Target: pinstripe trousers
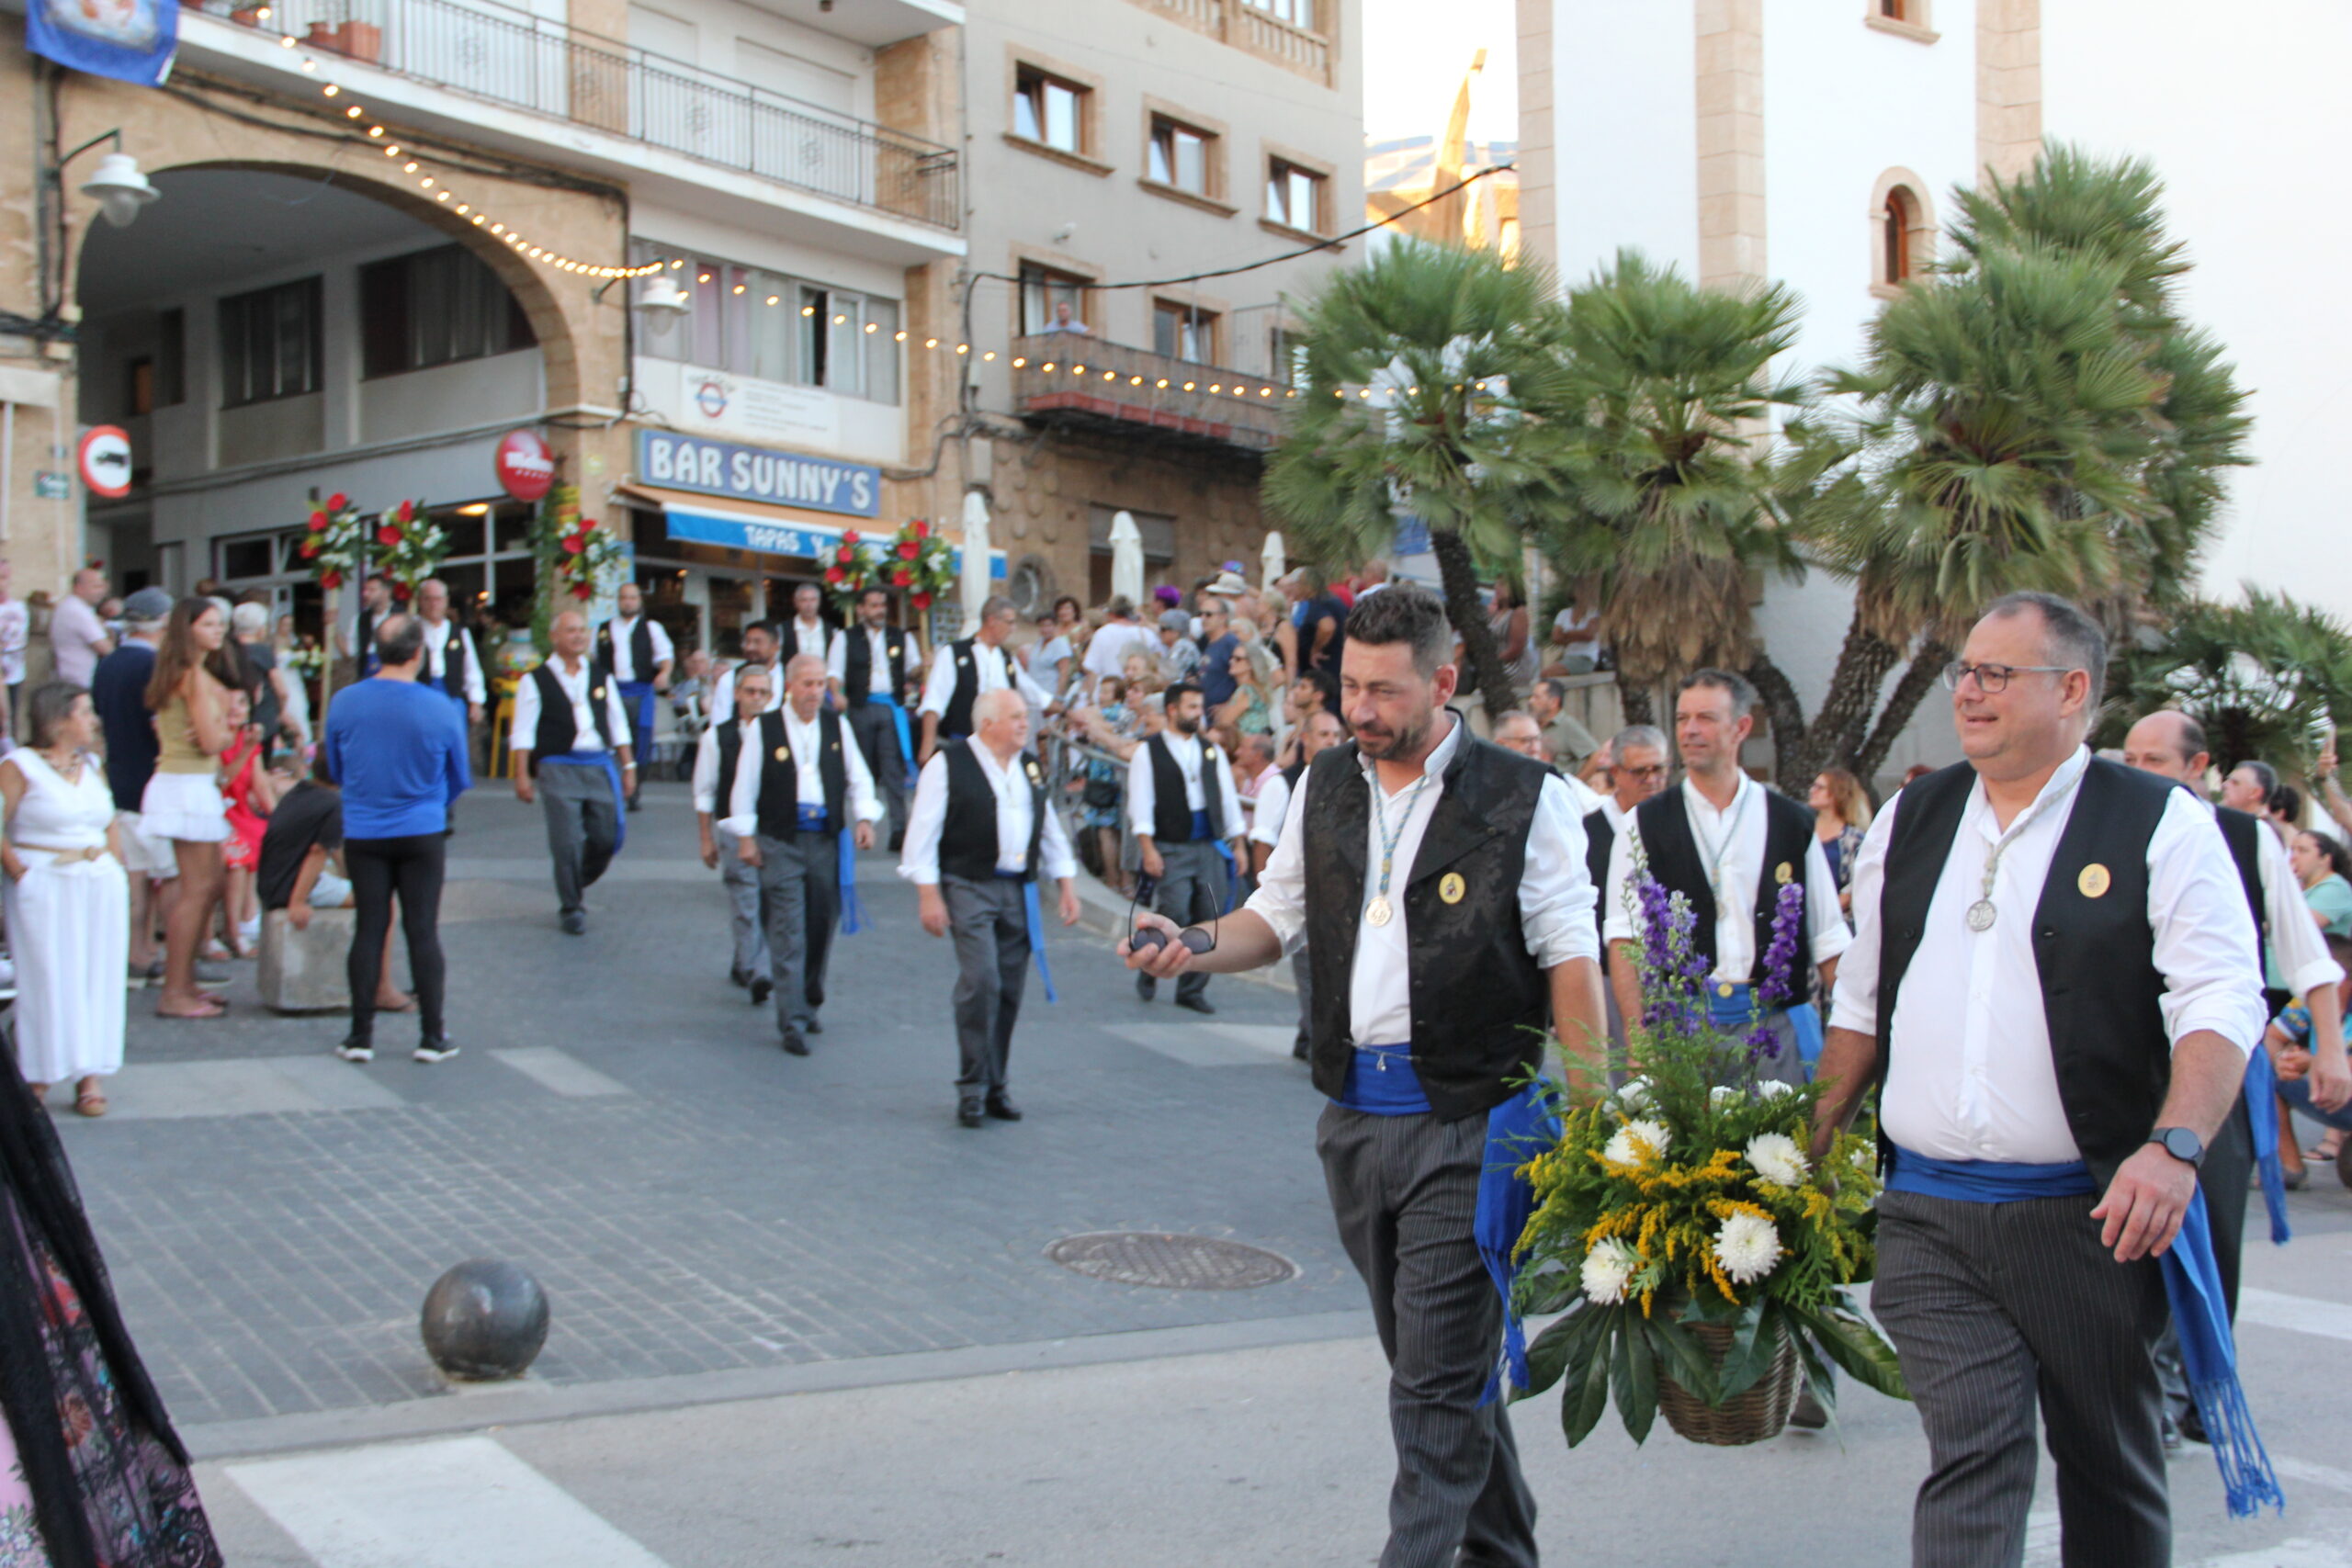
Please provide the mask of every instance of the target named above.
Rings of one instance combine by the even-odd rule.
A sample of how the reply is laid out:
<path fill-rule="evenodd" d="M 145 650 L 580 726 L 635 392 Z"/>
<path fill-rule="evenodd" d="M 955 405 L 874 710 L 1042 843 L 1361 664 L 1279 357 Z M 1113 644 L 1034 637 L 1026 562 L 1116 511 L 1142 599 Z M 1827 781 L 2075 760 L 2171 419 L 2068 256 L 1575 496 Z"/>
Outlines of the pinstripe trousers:
<path fill-rule="evenodd" d="M 1318 1122 L 1317 1143 L 1340 1238 L 1369 1290 L 1374 1317 L 1391 1368 L 1390 1415 L 1397 1467 L 1389 1501 L 1391 1534 L 1378 1562 L 1388 1568 L 1535 1568 L 1534 1503 L 1522 1477 L 1503 1403 L 1477 1404 L 1500 1353 L 1501 1302 L 1476 1248 L 1473 1227 L 1487 1128 L 1485 1115 L 1443 1121 L 1431 1114 L 1381 1116 L 1329 1105 Z"/>
<path fill-rule="evenodd" d="M 2089 1198 L 2070 1197 L 1989 1204 L 1889 1191 L 1878 1199 L 1878 1272 L 1871 1306 L 1894 1345 L 1930 1444 L 1931 1468 L 1914 1506 L 1914 1568 L 2014 1568 L 2022 1561 L 2037 1465 L 2036 1403 L 2056 1467 L 2064 1568 L 2162 1568 L 2172 1561 L 2167 1487 L 2160 1429 L 2161 1393 L 2150 1350 L 2168 1317 L 2164 1286 L 2154 1258 L 2120 1265 L 2102 1245 Z"/>

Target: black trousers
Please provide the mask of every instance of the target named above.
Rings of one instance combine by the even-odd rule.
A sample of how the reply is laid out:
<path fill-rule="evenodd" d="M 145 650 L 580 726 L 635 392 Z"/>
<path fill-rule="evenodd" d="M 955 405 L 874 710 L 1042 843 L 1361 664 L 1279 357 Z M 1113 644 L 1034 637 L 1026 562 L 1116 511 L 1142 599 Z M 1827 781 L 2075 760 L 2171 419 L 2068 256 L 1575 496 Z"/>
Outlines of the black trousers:
<path fill-rule="evenodd" d="M 436 833 L 392 838 L 345 840 L 345 857 L 354 889 L 356 930 L 346 963 L 352 1005 L 352 1039 L 369 1043 L 393 896 L 398 896 L 424 1041 L 437 1044 L 444 1037 L 445 959 L 437 935 L 438 905 L 445 875 L 447 838 Z"/>

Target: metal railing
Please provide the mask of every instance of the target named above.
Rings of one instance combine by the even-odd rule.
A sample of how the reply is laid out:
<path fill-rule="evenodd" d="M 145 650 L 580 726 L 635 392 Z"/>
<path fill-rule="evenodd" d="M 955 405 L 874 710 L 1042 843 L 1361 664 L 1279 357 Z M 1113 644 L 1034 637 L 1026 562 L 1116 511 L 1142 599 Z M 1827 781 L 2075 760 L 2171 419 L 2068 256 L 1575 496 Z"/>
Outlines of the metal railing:
<path fill-rule="evenodd" d="M 791 186 L 952 231 L 961 226 L 960 166 L 954 150 L 487 0 L 273 0 L 265 19 L 258 6 L 204 0 L 203 11 L 301 39 L 305 44 L 475 96 L 626 137 Z"/>
<path fill-rule="evenodd" d="M 1146 8 L 1164 15 L 1194 30 L 1274 62 L 1330 86 L 1332 81 L 1329 39 L 1323 34 L 1278 18 L 1268 10 L 1241 0 L 1135 0 Z"/>
<path fill-rule="evenodd" d="M 1081 334 L 1046 333 L 1016 338 L 1012 344 L 1015 400 L 1024 415 L 1074 423 L 1145 427 L 1177 441 L 1206 442 L 1262 452 L 1277 445 L 1296 405 L 1295 389 L 1274 378 L 1182 360 Z"/>

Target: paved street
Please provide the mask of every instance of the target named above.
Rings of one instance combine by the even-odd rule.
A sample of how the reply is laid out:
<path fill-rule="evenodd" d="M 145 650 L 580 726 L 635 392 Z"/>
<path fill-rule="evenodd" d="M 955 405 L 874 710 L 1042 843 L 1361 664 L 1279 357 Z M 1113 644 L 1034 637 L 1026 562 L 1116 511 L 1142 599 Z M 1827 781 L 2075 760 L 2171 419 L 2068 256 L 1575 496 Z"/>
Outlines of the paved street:
<path fill-rule="evenodd" d="M 1317 1101 L 1287 1054 L 1291 996 L 1250 982 L 1218 981 L 1215 1021 L 1144 1006 L 1083 928 L 1051 943 L 1061 1003 L 1047 1009 L 1035 983 L 1014 1066 L 1027 1122 L 967 1133 L 953 1124 L 945 949 L 915 929 L 912 895 L 869 855 L 861 885 L 876 929 L 838 943 L 828 1029 L 807 1061 L 776 1051 L 770 1019 L 727 985 L 721 896 L 697 862 L 683 789 L 657 784 L 582 940 L 557 933 L 535 815 L 493 788 L 462 803 L 446 918 L 459 1060 L 428 1068 L 390 1049 L 367 1068 L 332 1059 L 341 1019 L 277 1020 L 242 1000 L 229 1026 L 167 1024 L 135 1012 L 130 1063 L 105 1122 L 60 1118 L 127 1310 L 175 1415 L 206 1460 L 204 1488 L 240 1568 L 642 1568 L 827 1562 L 1070 1564 L 1365 1563 L 1376 1555 L 1388 1465 L 1381 1368 L 1355 1280 L 1334 1241 L 1310 1139 Z M 1550 1562 L 1717 1562 L 1728 1522 L 1756 1564 L 1898 1562 L 1924 1449 L 1907 1407 L 1855 1394 L 1838 1443 L 1791 1436 L 1758 1450 L 1705 1450 L 1659 1432 L 1637 1452 L 1611 1421 L 1575 1456 L 1558 1440 L 1552 1399 L 1520 1413 Z M 2209 1460 L 2196 1450 L 2176 1463 L 2183 1563 L 2352 1568 L 2352 1461 L 2327 1396 L 2352 1321 L 2352 1197 L 2325 1174 L 2295 1199 L 2298 1243 L 2250 1258 L 2245 1354 L 2257 1410 L 2292 1499 L 2286 1520 L 2226 1521 Z M 522 1385 L 454 1392 L 430 1369 L 416 1337 L 417 1303 L 442 1269 L 478 1255 L 513 1258 L 540 1276 L 555 1303 L 548 1348 Z M 1292 1259 L 1297 1278 L 1249 1291 L 1169 1291 L 1098 1282 L 1044 1257 L 1057 1237 L 1115 1229 L 1232 1237 Z M 2030 1562 L 2055 1563 L 2054 1524 L 2044 1521 Z"/>

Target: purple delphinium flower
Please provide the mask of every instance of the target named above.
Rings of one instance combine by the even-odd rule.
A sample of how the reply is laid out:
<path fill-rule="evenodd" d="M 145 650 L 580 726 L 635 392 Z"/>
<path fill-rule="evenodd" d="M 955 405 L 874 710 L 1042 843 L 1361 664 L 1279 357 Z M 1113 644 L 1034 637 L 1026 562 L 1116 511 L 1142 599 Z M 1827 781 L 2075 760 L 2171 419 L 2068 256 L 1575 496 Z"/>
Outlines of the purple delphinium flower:
<path fill-rule="evenodd" d="M 1759 1000 L 1766 1007 L 1782 1005 L 1794 995 L 1793 978 L 1805 897 L 1804 886 L 1793 880 L 1780 886 L 1763 964 L 1764 976 Z"/>
<path fill-rule="evenodd" d="M 1708 966 L 1691 939 L 1697 919 L 1685 897 L 1669 892 L 1644 869 L 1635 881 L 1636 914 L 1642 939 L 1640 964 L 1645 1001 L 1643 1023 L 1652 1028 L 1669 1028 L 1686 1034 L 1698 1029 L 1707 1017 L 1699 991 Z"/>

